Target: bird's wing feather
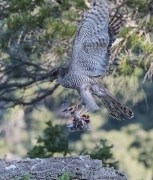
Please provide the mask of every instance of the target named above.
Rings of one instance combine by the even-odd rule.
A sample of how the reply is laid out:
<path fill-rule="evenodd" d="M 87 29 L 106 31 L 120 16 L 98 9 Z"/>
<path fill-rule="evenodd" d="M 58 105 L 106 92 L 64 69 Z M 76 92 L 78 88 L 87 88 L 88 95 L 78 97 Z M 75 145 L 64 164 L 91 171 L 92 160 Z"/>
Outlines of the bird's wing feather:
<path fill-rule="evenodd" d="M 113 43 L 116 39 L 116 37 L 120 31 L 120 28 L 123 26 L 124 22 L 123 15 L 119 13 L 118 9 L 119 10 L 117 7 L 115 14 L 110 18 L 108 25 L 109 42 L 108 49 L 107 47 L 108 53 L 108 55 L 111 55 L 111 48 Z"/>
<path fill-rule="evenodd" d="M 94 3 L 92 0 L 90 7 L 90 8 L 86 14 L 85 12 L 80 26 L 76 34 L 73 45 L 72 58 L 69 66 L 71 71 L 75 71 L 77 68 L 77 71 L 81 71 L 92 77 L 100 76 L 104 74 L 108 66 L 109 62 L 110 53 L 110 49 L 112 45 L 116 38 L 116 36 L 119 32 L 120 28 L 122 25 L 122 18 L 117 16 L 117 12 L 111 19 L 108 23 L 109 17 L 109 6 L 107 2 L 107 0 L 98 0 Z"/>
<path fill-rule="evenodd" d="M 70 69 L 74 70 L 79 69 L 79 70 L 84 72 L 91 76 L 99 76 L 103 74 L 104 73 L 109 62 L 107 53 L 107 49 L 109 42 L 108 28 L 109 10 L 109 6 L 106 0 L 97 0 L 96 3 L 92 2 L 90 8 L 86 14 L 85 14 L 80 26 L 77 32 L 75 37 L 73 46 L 72 59 L 70 63 Z"/>

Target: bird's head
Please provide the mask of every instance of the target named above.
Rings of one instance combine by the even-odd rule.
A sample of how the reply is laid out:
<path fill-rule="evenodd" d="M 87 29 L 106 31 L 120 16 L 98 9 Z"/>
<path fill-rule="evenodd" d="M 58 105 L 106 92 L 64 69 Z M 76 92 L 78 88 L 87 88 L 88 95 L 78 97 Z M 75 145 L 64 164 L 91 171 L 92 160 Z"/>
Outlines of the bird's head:
<path fill-rule="evenodd" d="M 57 77 L 59 73 L 59 67 L 55 68 L 51 71 L 50 76 L 50 81 L 52 82 L 57 79 Z"/>

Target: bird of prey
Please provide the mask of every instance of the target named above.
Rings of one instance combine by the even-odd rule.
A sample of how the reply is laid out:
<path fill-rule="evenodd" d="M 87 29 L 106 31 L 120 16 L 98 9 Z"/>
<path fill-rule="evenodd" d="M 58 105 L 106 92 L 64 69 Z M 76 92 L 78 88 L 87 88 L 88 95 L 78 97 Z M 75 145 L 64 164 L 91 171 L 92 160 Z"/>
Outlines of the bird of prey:
<path fill-rule="evenodd" d="M 114 41 L 116 36 L 119 32 L 120 28 L 122 25 L 121 18 L 117 18 L 116 15 L 109 21 L 110 7 L 107 0 L 97 0 L 95 1 L 91 0 L 90 6 L 88 12 L 85 12 L 79 27 L 76 33 L 73 44 L 72 50 L 72 54 L 71 59 L 67 67 L 59 67 L 55 68 L 51 71 L 50 78 L 51 83 L 56 79 L 63 87 L 77 90 L 81 98 L 82 105 L 86 106 L 85 107 L 86 111 L 95 111 L 99 109 L 93 97 L 95 95 L 100 98 L 107 110 L 109 115 L 117 119 L 124 119 L 124 115 L 125 116 L 130 119 L 134 116 L 133 112 L 127 107 L 120 102 L 99 83 L 95 80 L 104 75 L 109 64 L 110 58 L 110 49 Z"/>

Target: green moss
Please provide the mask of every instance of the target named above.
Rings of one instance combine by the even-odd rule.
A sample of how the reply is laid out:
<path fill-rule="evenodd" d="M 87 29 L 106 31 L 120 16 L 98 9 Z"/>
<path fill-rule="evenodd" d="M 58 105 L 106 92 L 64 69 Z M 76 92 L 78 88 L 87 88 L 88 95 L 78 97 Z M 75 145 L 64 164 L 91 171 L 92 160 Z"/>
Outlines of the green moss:
<path fill-rule="evenodd" d="M 27 173 L 18 178 L 14 178 L 10 180 L 36 180 L 32 178 L 30 174 Z"/>
<path fill-rule="evenodd" d="M 63 173 L 59 178 L 59 180 L 68 180 L 72 179 L 73 175 L 72 177 L 68 172 L 63 172 Z"/>

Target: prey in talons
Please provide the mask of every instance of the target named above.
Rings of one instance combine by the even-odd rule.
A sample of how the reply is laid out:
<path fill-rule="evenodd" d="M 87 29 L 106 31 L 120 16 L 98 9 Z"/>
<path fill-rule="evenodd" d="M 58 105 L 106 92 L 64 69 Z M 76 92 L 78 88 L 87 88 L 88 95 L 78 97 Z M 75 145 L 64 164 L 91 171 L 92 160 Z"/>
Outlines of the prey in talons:
<path fill-rule="evenodd" d="M 89 115 L 81 114 L 81 110 L 78 110 L 80 109 L 76 106 L 72 106 L 68 108 L 61 112 L 70 113 L 73 118 L 72 123 L 68 125 L 67 126 L 67 127 L 70 132 L 81 131 L 86 131 L 90 130 L 89 124 L 90 122 L 90 117 Z"/>

